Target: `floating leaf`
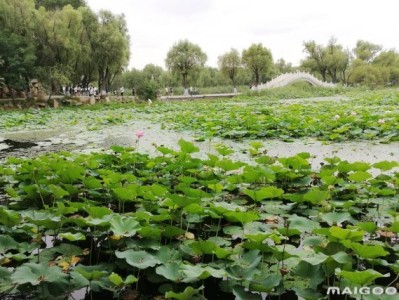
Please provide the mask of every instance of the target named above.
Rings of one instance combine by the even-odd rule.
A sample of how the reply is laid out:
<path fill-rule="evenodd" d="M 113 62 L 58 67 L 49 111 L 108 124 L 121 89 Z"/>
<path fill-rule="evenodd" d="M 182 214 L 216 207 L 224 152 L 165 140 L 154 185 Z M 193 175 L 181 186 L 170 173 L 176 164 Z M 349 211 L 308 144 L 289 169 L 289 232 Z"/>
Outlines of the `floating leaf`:
<path fill-rule="evenodd" d="M 19 284 L 23 284 L 28 283 L 35 286 L 40 284 L 44 282 L 55 282 L 59 284 L 68 284 L 68 275 L 63 272 L 61 268 L 54 266 L 50 266 L 50 267 L 46 264 L 27 263 L 15 269 L 17 270 L 11 275 L 13 281 Z"/>
<path fill-rule="evenodd" d="M 373 167 L 376 168 L 377 168 L 383 171 L 387 171 L 391 170 L 391 169 L 399 166 L 399 163 L 395 161 L 388 161 L 384 160 L 373 164 Z"/>
<path fill-rule="evenodd" d="M 76 233 L 66 232 L 68 233 L 61 233 L 57 236 L 59 237 L 71 241 L 86 240 L 86 236 L 80 232 Z"/>
<path fill-rule="evenodd" d="M 190 153 L 199 152 L 199 148 L 194 145 L 193 143 L 186 141 L 182 139 L 181 138 L 178 142 L 178 146 L 179 145 L 182 152 L 185 153 Z"/>
<path fill-rule="evenodd" d="M 228 221 L 229 220 L 231 222 L 239 222 L 242 224 L 248 223 L 260 219 L 260 217 L 257 213 L 253 212 L 226 212 L 224 215 Z"/>
<path fill-rule="evenodd" d="M 127 250 L 123 252 L 119 251 L 115 251 L 116 258 L 117 257 L 121 259 L 125 259 L 128 264 L 132 266 L 136 267 L 140 269 L 145 269 L 149 267 L 153 267 L 161 262 L 154 256 L 144 251 Z"/>
<path fill-rule="evenodd" d="M 176 293 L 172 291 L 166 292 L 165 297 L 166 299 L 171 298 L 179 300 L 189 300 L 193 299 L 195 295 L 198 295 L 203 288 L 202 285 L 200 288 L 196 289 L 192 288 L 194 287 L 189 286 L 181 293 Z"/>
<path fill-rule="evenodd" d="M 372 259 L 374 258 L 387 256 L 389 254 L 382 246 L 378 245 L 365 245 L 358 243 L 348 243 L 347 245 L 356 252 L 356 254 L 363 258 L 368 259 Z"/>
<path fill-rule="evenodd" d="M 341 224 L 341 223 L 352 219 L 350 214 L 347 212 L 329 212 L 331 213 L 326 213 L 321 216 L 322 220 L 328 223 L 330 226 L 335 225 Z"/>
<path fill-rule="evenodd" d="M 313 188 L 312 190 L 306 193 L 303 197 L 304 201 L 307 201 L 313 204 L 317 204 L 323 201 L 330 199 L 330 192 L 328 191 L 323 191 L 318 188 Z"/>
<path fill-rule="evenodd" d="M 372 175 L 370 173 L 362 171 L 358 171 L 351 174 L 350 174 L 348 178 L 352 181 L 355 182 L 361 182 L 366 180 L 372 177 Z"/>
<path fill-rule="evenodd" d="M 343 277 L 347 279 L 351 282 L 358 285 L 363 286 L 369 285 L 371 283 L 376 279 L 378 278 L 385 277 L 389 277 L 389 273 L 384 275 L 374 270 L 370 269 L 362 271 L 345 271 L 338 269 L 337 268 L 336 274 Z"/>
<path fill-rule="evenodd" d="M 169 280 L 173 281 L 174 282 L 181 282 L 185 277 L 185 275 L 180 268 L 180 264 L 173 262 L 171 263 L 164 264 L 160 266 L 159 266 L 154 270 L 157 274 L 162 276 Z"/>
<path fill-rule="evenodd" d="M 251 190 L 247 189 L 242 192 L 247 195 L 253 200 L 257 202 L 267 199 L 279 198 L 285 193 L 282 189 L 274 187 L 275 186 L 271 186 L 267 187 L 262 187 L 261 189 L 257 190 Z"/>

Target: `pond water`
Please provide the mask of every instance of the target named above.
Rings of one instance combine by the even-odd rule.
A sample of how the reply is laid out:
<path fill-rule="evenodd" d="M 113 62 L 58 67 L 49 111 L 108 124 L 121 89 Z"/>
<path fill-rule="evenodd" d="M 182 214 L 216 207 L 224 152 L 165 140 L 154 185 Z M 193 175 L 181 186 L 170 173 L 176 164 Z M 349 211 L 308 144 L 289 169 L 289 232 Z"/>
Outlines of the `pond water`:
<path fill-rule="evenodd" d="M 0 159 L 10 156 L 27 157 L 43 154 L 47 152 L 65 150 L 79 152 L 103 151 L 114 145 L 135 147 L 137 151 L 157 155 L 156 145 L 178 150 L 178 140 L 182 139 L 194 142 L 200 149 L 199 156 L 204 157 L 209 153 L 216 153 L 215 146 L 219 144 L 223 144 L 237 150 L 229 157 L 249 162 L 251 159 L 248 153 L 249 144 L 252 140 L 237 141 L 214 138 L 199 142 L 195 142 L 196 138 L 190 131 L 177 131 L 162 129 L 160 124 L 155 124 L 150 121 L 136 119 L 125 124 L 112 126 L 98 130 L 89 131 L 81 126 L 69 127 L 58 130 L 31 130 L 15 132 L 0 133 Z M 364 141 L 333 143 L 328 143 L 310 139 L 299 139 L 292 142 L 285 142 L 278 140 L 262 140 L 267 155 L 272 156 L 285 157 L 294 155 L 300 152 L 307 152 L 311 154 L 310 162 L 313 168 L 317 169 L 324 158 L 338 156 L 343 160 L 354 161 L 366 161 L 372 163 L 384 160 L 397 160 L 399 156 L 399 142 L 384 144 L 372 141 Z M 139 140 L 134 134 L 140 129 L 145 133 Z"/>

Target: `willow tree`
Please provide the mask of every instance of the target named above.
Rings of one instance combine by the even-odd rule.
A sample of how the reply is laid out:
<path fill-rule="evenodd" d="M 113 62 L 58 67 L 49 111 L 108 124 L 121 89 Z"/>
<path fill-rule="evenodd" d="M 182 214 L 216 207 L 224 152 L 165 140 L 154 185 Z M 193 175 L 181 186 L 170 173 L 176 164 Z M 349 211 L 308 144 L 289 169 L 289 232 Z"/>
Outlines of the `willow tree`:
<path fill-rule="evenodd" d="M 196 72 L 202 67 L 203 67 L 207 59 L 207 55 L 203 52 L 199 46 L 190 42 L 187 40 L 181 40 L 172 47 L 167 54 L 166 63 L 167 68 L 181 77 L 183 86 L 186 94 L 188 93 L 188 84 L 189 86 L 188 78 Z"/>
<path fill-rule="evenodd" d="M 349 52 L 344 50 L 334 37 L 331 37 L 326 47 L 313 41 L 304 42 L 304 52 L 309 56 L 301 63 L 302 67 L 308 69 L 313 72 L 318 72 L 321 76 L 323 81 L 327 81 L 329 78 L 333 83 L 342 80 L 345 84 L 347 80 L 346 72 L 349 65 Z"/>
<path fill-rule="evenodd" d="M 29 78 L 35 74 L 36 69 L 34 68 L 36 61 L 36 45 L 33 38 L 36 17 L 33 0 L 0 0 L 0 62 L 0 77 L 3 77 L 8 85 L 16 90 L 27 89 Z"/>
<path fill-rule="evenodd" d="M 253 44 L 247 49 L 243 50 L 242 57 L 242 62 L 252 73 L 255 85 L 258 85 L 262 76 L 266 77 L 271 70 L 273 66 L 273 61 L 271 51 L 259 43 L 260 44 Z"/>
<path fill-rule="evenodd" d="M 42 76 L 51 86 L 52 91 L 59 90 L 60 85 L 68 83 L 72 79 L 78 77 L 75 73 L 76 71 L 74 67 L 76 65 L 81 48 L 79 38 L 82 32 L 82 15 L 79 10 L 74 9 L 71 5 L 67 5 L 61 10 L 47 11 L 44 7 L 40 7 L 37 14 L 37 25 L 35 35 L 37 45 L 38 63 L 42 71 Z"/>
<path fill-rule="evenodd" d="M 236 85 L 236 79 L 239 69 L 241 65 L 241 58 L 239 52 L 235 49 L 231 49 L 230 51 L 218 57 L 218 62 L 219 68 L 223 74 L 227 76 L 232 82 L 235 91 Z"/>
<path fill-rule="evenodd" d="M 121 73 L 128 64 L 130 54 L 129 47 L 129 36 L 124 15 L 114 15 L 108 11 L 100 11 L 99 16 L 99 24 L 96 32 L 93 33 L 92 42 L 92 54 L 98 70 L 98 89 L 109 91 L 115 76 Z"/>

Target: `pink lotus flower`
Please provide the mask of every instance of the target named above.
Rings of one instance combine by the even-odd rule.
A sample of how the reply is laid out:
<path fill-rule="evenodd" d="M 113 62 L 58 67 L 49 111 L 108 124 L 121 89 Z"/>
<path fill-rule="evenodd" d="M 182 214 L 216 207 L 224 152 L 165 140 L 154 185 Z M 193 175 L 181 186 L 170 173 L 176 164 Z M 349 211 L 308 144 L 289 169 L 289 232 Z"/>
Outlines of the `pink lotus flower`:
<path fill-rule="evenodd" d="M 385 120 L 383 119 L 379 119 L 378 122 L 378 124 L 385 124 Z"/>
<path fill-rule="evenodd" d="M 139 139 L 144 136 L 144 131 L 140 130 L 138 130 L 138 132 L 137 130 L 135 134 L 137 138 L 138 139 Z"/>

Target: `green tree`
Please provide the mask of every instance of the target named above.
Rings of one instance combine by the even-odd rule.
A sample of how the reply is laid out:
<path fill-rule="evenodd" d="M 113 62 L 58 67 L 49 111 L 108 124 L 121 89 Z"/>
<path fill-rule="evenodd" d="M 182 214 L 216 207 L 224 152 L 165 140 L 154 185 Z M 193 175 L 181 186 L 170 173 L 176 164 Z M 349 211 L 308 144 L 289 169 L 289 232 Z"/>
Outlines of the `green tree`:
<path fill-rule="evenodd" d="M 356 46 L 353 50 L 354 54 L 355 54 L 355 58 L 359 59 L 369 64 L 382 49 L 381 45 L 374 44 L 370 42 L 362 40 L 358 40 L 356 44 Z"/>
<path fill-rule="evenodd" d="M 218 57 L 218 62 L 219 68 L 223 74 L 227 76 L 231 81 L 233 85 L 234 89 L 236 86 L 236 79 L 239 69 L 241 65 L 241 58 L 239 53 L 236 49 L 232 49 L 228 52 Z"/>
<path fill-rule="evenodd" d="M 304 51 L 307 53 L 308 57 L 303 61 L 301 65 L 303 68 L 308 69 L 313 72 L 318 72 L 321 76 L 323 81 L 330 80 L 335 83 L 341 81 L 346 82 L 347 79 L 346 72 L 349 65 L 349 52 L 344 50 L 340 44 L 337 44 L 337 40 L 333 37 L 328 42 L 327 46 L 320 45 L 315 43 L 315 41 L 310 41 L 304 42 Z"/>
<path fill-rule="evenodd" d="M 199 46 L 190 42 L 187 40 L 181 40 L 172 47 L 167 54 L 166 60 L 165 60 L 167 68 L 173 72 L 179 75 L 182 80 L 182 84 L 185 90 L 186 94 L 189 83 L 188 80 L 189 76 L 198 71 L 202 67 L 203 67 L 207 59 L 207 55 L 203 52 Z"/>
<path fill-rule="evenodd" d="M 0 0 L 0 60 L 3 62 L 0 66 L 0 77 L 4 77 L 8 85 L 16 90 L 25 89 L 28 87 L 29 78 L 35 74 L 36 49 L 36 45 L 33 39 L 36 20 L 36 13 L 33 0 Z"/>
<path fill-rule="evenodd" d="M 130 54 L 129 47 L 129 41 L 130 39 L 128 34 L 124 15 L 117 16 L 108 11 L 100 11 L 99 16 L 99 25 L 97 31 L 93 33 L 93 37 L 91 47 L 92 52 L 91 53 L 98 71 L 98 86 L 99 90 L 104 90 L 109 91 L 113 80 L 115 76 L 121 73 L 128 64 Z"/>
<path fill-rule="evenodd" d="M 346 71 L 348 67 L 349 63 L 349 53 L 343 50 L 342 46 L 338 44 L 336 38 L 332 37 L 329 41 L 326 50 L 326 55 L 325 60 L 327 67 L 327 72 L 330 77 L 332 82 L 336 83 L 340 81 L 346 82 Z"/>
<path fill-rule="evenodd" d="M 3 77 L 8 85 L 16 90 L 27 90 L 29 78 L 34 75 L 34 67 L 36 62 L 35 49 L 34 45 L 19 35 L 5 31 L 0 28 L 0 49 L 2 64 L 0 64 L 0 77 Z"/>
<path fill-rule="evenodd" d="M 287 62 L 282 58 L 281 58 L 277 60 L 277 61 L 274 65 L 274 71 L 276 74 L 276 75 L 292 72 L 296 69 L 292 66 L 292 64 L 288 62 Z"/>
<path fill-rule="evenodd" d="M 70 5 L 66 5 L 62 10 L 51 11 L 47 11 L 42 7 L 39 8 L 37 15 L 37 26 L 35 32 L 35 37 L 37 45 L 37 50 L 38 62 L 42 76 L 42 81 L 46 82 L 50 85 L 53 92 L 58 91 L 61 84 L 65 84 L 68 80 L 74 82 L 73 78 L 80 78 L 80 73 L 77 76 L 75 67 L 78 63 L 78 58 L 82 48 L 79 39 L 82 33 L 82 15 L 80 11 L 75 9 Z"/>
<path fill-rule="evenodd" d="M 217 68 L 205 66 L 205 67 L 201 69 L 195 82 L 195 86 L 202 87 L 212 87 L 228 85 L 229 84 L 228 80 Z"/>
<path fill-rule="evenodd" d="M 302 67 L 304 67 L 311 70 L 311 71 L 315 71 L 317 70 L 321 76 L 323 81 L 326 81 L 327 75 L 327 68 L 326 56 L 327 54 L 325 50 L 322 45 L 318 45 L 313 41 L 308 41 L 303 43 L 304 47 L 304 52 L 308 54 L 308 57 L 301 63 Z"/>
<path fill-rule="evenodd" d="M 34 0 L 36 8 L 43 7 L 47 10 L 59 10 L 63 8 L 64 6 L 69 5 L 76 9 L 80 7 L 86 6 L 86 4 L 85 0 Z"/>
<path fill-rule="evenodd" d="M 266 78 L 270 73 L 272 69 L 273 61 L 271 51 L 259 43 L 260 44 L 252 44 L 247 50 L 243 50 L 242 57 L 242 62 L 247 68 L 251 70 L 255 84 L 257 86 L 262 78 L 266 79 Z"/>

